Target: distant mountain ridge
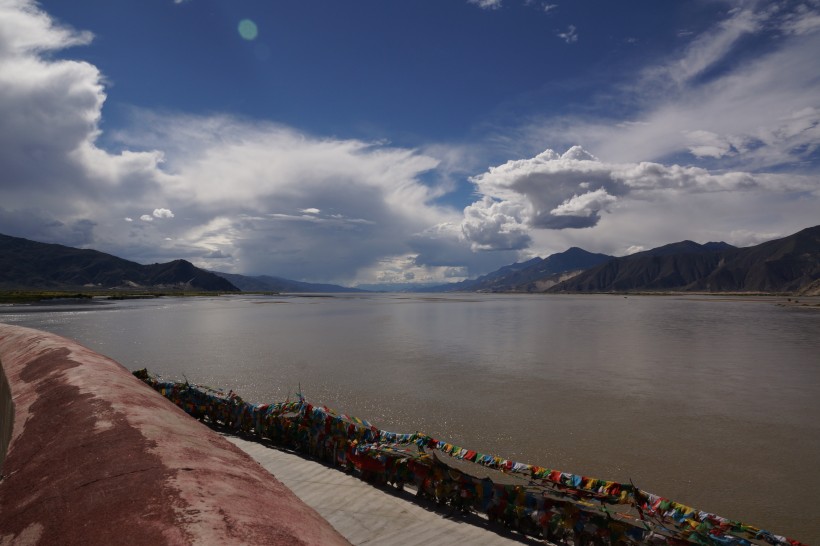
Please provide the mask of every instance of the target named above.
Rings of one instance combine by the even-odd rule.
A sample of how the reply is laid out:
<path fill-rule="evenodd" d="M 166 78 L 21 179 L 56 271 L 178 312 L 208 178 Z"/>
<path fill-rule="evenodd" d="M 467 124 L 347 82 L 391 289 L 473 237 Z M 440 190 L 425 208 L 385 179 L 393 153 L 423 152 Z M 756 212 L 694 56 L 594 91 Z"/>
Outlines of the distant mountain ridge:
<path fill-rule="evenodd" d="M 365 290 L 340 286 L 331 284 L 325 284 L 301 282 L 268 275 L 252 276 L 216 272 L 214 273 L 226 279 L 243 291 L 266 292 L 315 293 L 334 293 L 365 292 Z"/>
<path fill-rule="evenodd" d="M 577 247 L 572 247 L 566 251 L 551 255 L 546 258 L 534 258 L 525 262 L 512 264 L 472 280 L 468 280 L 421 289 L 430 292 L 528 292 L 543 291 L 538 285 L 543 283 L 550 284 L 549 279 L 564 274 L 578 272 L 613 259 L 610 255 L 592 253 Z"/>
<path fill-rule="evenodd" d="M 609 261 L 549 288 L 549 292 L 610 292 L 657 291 L 748 292 L 820 294 L 820 226 L 815 226 L 783 238 L 744 248 L 737 248 L 725 243 L 709 243 L 702 245 L 688 240 Z"/>
<path fill-rule="evenodd" d="M 686 240 L 618 258 L 573 247 L 564 252 L 509 265 L 475 279 L 435 286 L 420 286 L 415 292 L 626 292 L 647 291 L 744 292 L 788 293 L 820 296 L 820 226 L 815 226 L 786 237 L 746 248 L 738 248 L 723 242 L 698 243 Z M 54 289 L 58 290 L 103 289 L 141 289 L 164 290 L 293 292 L 297 293 L 362 292 L 366 290 L 335 285 L 300 282 L 267 275 L 249 276 L 205 271 L 182 259 L 162 264 L 143 265 L 97 251 L 37 242 L 0 234 L 0 289 Z"/>
<path fill-rule="evenodd" d="M 181 290 L 235 292 L 240 290 L 223 278 L 197 267 L 183 259 L 161 264 L 143 265 L 94 250 L 78 249 L 56 244 L 48 244 L 0 234 L 0 288 L 7 289 L 130 289 Z"/>

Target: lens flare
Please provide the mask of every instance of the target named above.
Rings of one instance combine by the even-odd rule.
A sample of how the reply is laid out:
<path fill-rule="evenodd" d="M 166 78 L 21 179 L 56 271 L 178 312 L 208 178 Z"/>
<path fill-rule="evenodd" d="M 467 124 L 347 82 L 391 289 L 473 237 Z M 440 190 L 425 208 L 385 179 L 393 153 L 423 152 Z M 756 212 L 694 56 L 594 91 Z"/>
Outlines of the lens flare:
<path fill-rule="evenodd" d="M 256 24 L 252 20 L 248 19 L 244 19 L 239 22 L 238 27 L 238 31 L 241 37 L 246 40 L 251 41 L 256 39 L 258 34 L 258 29 Z"/>

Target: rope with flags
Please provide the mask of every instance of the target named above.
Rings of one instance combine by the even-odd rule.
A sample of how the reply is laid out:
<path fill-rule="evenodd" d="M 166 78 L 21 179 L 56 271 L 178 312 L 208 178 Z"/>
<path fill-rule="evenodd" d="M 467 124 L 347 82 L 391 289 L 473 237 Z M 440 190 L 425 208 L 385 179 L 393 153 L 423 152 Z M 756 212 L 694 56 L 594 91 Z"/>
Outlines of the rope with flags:
<path fill-rule="evenodd" d="M 634 485 L 599 479 L 514 461 L 451 444 L 420 432 L 400 433 L 385 431 L 360 418 L 339 413 L 325 406 L 316 406 L 306 400 L 299 385 L 294 401 L 257 405 L 246 402 L 232 390 L 226 394 L 211 388 L 184 382 L 164 381 L 143 369 L 133 374 L 194 417 L 266 439 L 278 446 L 294 449 L 351 472 L 371 483 L 415 487 L 418 495 L 459 510 L 477 512 L 523 534 L 541 537 L 550 541 L 616 545 L 629 544 L 744 546 L 768 544 L 775 546 L 802 546 L 800 542 L 750 525 L 691 507 L 640 489 Z M 494 475 L 481 477 L 464 470 L 472 467 Z"/>

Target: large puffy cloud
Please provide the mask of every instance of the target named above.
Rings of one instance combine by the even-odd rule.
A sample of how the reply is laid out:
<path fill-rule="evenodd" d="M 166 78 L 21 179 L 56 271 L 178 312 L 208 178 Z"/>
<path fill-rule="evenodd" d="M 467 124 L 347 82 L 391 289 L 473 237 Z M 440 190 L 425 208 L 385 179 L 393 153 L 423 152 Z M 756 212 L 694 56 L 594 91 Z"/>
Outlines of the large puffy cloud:
<path fill-rule="evenodd" d="M 483 199 L 464 209 L 464 219 L 462 223 L 462 230 L 465 236 L 471 243 L 472 248 L 476 250 L 515 250 L 529 247 L 530 239 L 527 230 L 523 226 L 523 218 L 526 208 L 524 204 L 514 201 L 496 201 L 489 197 Z"/>
<path fill-rule="evenodd" d="M 612 252 L 688 237 L 702 225 L 730 235 L 739 242 L 754 241 L 805 226 L 817 209 L 816 178 L 760 173 L 763 168 L 803 161 L 817 152 L 819 111 L 815 54 L 819 45 L 815 9 L 791 19 L 782 13 L 745 15 L 735 10 L 725 25 L 697 40 L 680 58 L 641 79 L 642 89 L 658 88 L 660 93 L 635 93 L 643 109 L 633 122 L 607 123 L 568 119 L 525 134 L 527 142 L 581 142 L 604 159 L 600 160 L 577 147 L 563 154 L 548 151 L 528 159 L 504 163 L 472 178 L 479 198 L 462 213 L 435 204 L 479 153 L 469 147 L 430 146 L 422 151 L 351 139 L 319 138 L 285 126 L 222 115 L 194 116 L 136 111 L 134 124 L 107 139 L 124 150 L 114 153 L 98 145 L 105 81 L 96 66 L 80 61 L 57 59 L 45 53 L 88 43 L 92 35 L 56 24 L 31 1 L 0 0 L 0 232 L 78 246 L 91 246 L 145 263 L 183 257 L 202 265 L 235 272 L 276 274 L 300 279 L 333 281 L 412 278 L 482 273 L 517 260 L 523 250 L 560 251 L 571 245 Z M 741 69 L 712 73 L 740 39 L 776 24 L 784 37 L 775 50 L 738 65 Z M 709 169 L 677 165 L 665 156 L 683 153 L 688 159 L 710 161 Z"/>
<path fill-rule="evenodd" d="M 406 149 L 392 148 L 363 141 L 313 138 L 283 126 L 267 123 L 253 123 L 228 117 L 158 119 L 142 115 L 144 126 L 127 137 L 164 148 L 168 156 L 165 166 L 171 176 L 163 191 L 178 223 L 171 236 L 199 248 L 231 254 L 234 269 L 245 272 L 278 274 L 286 277 L 334 280 L 354 278 L 358 269 L 378 261 L 385 256 L 406 254 L 411 235 L 455 216 L 455 212 L 431 204 L 442 190 L 420 182 L 420 175 L 438 166 L 435 158 Z M 226 267 L 224 260 L 213 267 Z"/>
<path fill-rule="evenodd" d="M 617 213 L 625 202 L 644 201 L 656 203 L 659 208 L 675 206 L 668 198 L 674 194 L 682 199 L 686 195 L 723 193 L 735 195 L 745 192 L 767 193 L 780 196 L 804 195 L 816 201 L 818 186 L 814 177 L 783 174 L 739 172 L 714 172 L 695 166 L 666 165 L 652 162 L 628 163 L 608 163 L 600 160 L 579 146 L 574 146 L 561 155 L 550 149 L 530 159 L 510 161 L 471 178 L 482 198 L 466 208 L 461 226 L 464 235 L 478 249 L 521 249 L 530 245 L 533 229 L 559 230 L 596 227 L 606 212 Z M 639 225 L 647 223 L 633 218 Z"/>
<path fill-rule="evenodd" d="M 430 227 L 414 235 L 408 243 L 415 257 L 413 261 L 416 266 L 438 269 L 447 278 L 476 276 L 517 261 L 520 257 L 519 251 L 526 245 L 512 244 L 509 238 L 502 244 L 493 245 L 489 240 L 479 244 L 465 237 L 462 226 L 456 221 L 441 223 Z M 481 250 L 495 250 L 492 252 L 485 252 Z M 525 242 L 529 242 L 528 235 Z"/>
<path fill-rule="evenodd" d="M 4 173 L 0 185 L 0 232 L 78 246 L 89 246 L 143 262 L 185 257 L 200 265 L 246 273 L 266 273 L 311 280 L 343 281 L 355 278 L 358 270 L 376 265 L 385 257 L 411 254 L 410 242 L 431 225 L 458 220 L 458 211 L 433 204 L 445 187 L 422 181 L 422 175 L 438 166 L 440 160 L 418 151 L 351 139 L 319 138 L 273 123 L 252 121 L 225 115 L 189 116 L 136 111 L 135 124 L 110 136 L 124 151 L 114 154 L 98 145 L 102 107 L 106 98 L 102 73 L 87 62 L 49 58 L 42 53 L 88 43 L 92 36 L 57 24 L 31 1 L 0 0 L 0 165 Z"/>
<path fill-rule="evenodd" d="M 102 105 L 105 99 L 101 75 L 94 65 L 79 61 L 52 59 L 44 56 L 45 52 L 88 43 L 93 36 L 54 23 L 51 18 L 32 3 L 19 0 L 1 0 L 0 5 L 0 164 L 3 174 L 0 190 L 0 231 L 73 245 L 86 245 L 94 240 L 95 228 L 118 203 L 130 200 L 134 203 L 166 178 L 157 167 L 162 158 L 160 152 L 125 152 L 121 154 L 109 154 L 93 145 L 98 136 Z"/>

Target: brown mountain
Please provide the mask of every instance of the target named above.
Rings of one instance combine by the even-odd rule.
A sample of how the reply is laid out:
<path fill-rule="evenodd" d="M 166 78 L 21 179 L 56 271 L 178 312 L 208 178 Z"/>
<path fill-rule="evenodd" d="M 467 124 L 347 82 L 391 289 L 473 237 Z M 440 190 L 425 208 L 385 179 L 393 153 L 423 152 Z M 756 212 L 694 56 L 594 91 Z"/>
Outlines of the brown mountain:
<path fill-rule="evenodd" d="M 591 253 L 577 247 L 572 247 L 563 252 L 551 255 L 546 258 L 534 258 L 528 261 L 509 265 L 477 278 L 443 285 L 421 287 L 416 291 L 423 292 L 537 292 L 543 290 L 542 286 L 546 284 L 550 286 L 556 283 L 551 279 L 560 277 L 569 273 L 587 269 L 614 258 L 608 255 Z"/>
<path fill-rule="evenodd" d="M 682 291 L 808 293 L 817 289 L 820 278 L 820 226 L 814 226 L 784 238 L 745 248 L 736 248 L 724 243 L 708 243 L 702 246 L 689 240 L 613 260 L 588 270 L 549 289 L 550 292 Z"/>
<path fill-rule="evenodd" d="M 161 264 L 143 265 L 93 250 L 78 249 L 56 244 L 48 244 L 0 234 L 0 289 L 79 289 L 83 288 L 110 289 L 128 289 L 137 288 L 166 290 L 171 289 L 230 292 L 239 291 L 236 287 L 222 277 L 198 268 L 183 259 Z"/>

